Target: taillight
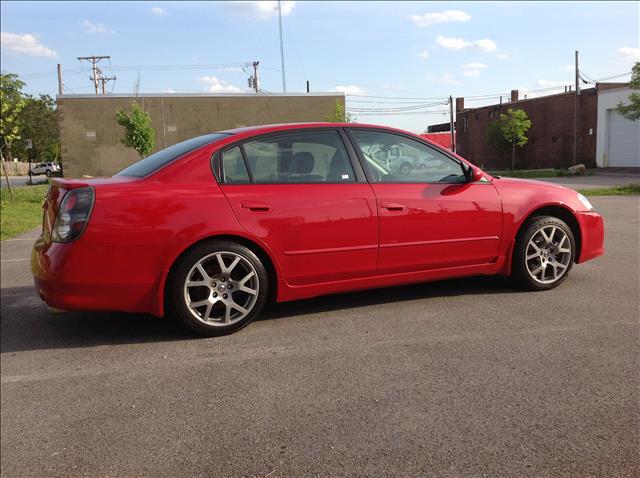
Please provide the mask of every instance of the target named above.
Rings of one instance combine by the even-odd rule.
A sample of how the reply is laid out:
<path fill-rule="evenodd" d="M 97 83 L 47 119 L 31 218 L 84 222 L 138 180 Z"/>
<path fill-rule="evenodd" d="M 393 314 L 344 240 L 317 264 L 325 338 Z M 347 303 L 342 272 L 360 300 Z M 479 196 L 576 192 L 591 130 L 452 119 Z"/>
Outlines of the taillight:
<path fill-rule="evenodd" d="M 94 190 L 90 187 L 74 189 L 67 192 L 59 206 L 51 236 L 53 242 L 70 242 L 79 238 L 82 234 L 88 222 L 94 201 Z"/>

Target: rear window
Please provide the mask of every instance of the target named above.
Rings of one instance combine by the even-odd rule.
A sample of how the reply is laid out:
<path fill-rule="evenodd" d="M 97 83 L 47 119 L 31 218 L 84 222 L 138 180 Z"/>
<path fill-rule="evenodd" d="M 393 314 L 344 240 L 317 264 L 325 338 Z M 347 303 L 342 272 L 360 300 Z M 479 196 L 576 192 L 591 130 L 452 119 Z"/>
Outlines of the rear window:
<path fill-rule="evenodd" d="M 155 153 L 133 164 L 119 172 L 114 176 L 123 176 L 144 177 L 154 172 L 178 158 L 196 149 L 231 135 L 228 133 L 214 133 L 193 138 L 176 144 Z"/>

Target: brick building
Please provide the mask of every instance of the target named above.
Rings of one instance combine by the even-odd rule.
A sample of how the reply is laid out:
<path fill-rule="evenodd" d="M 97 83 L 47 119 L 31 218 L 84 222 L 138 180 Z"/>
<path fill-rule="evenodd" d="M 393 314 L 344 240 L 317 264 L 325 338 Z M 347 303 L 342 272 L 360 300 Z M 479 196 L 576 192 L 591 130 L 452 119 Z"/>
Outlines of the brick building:
<path fill-rule="evenodd" d="M 155 150 L 159 150 L 176 143 L 199 135 L 238 127 L 265 124 L 323 121 L 335 111 L 336 100 L 344 106 L 344 93 L 317 93 L 299 94 L 258 94 L 144 94 L 135 98 L 150 115 L 155 134 Z M 115 110 L 128 109 L 133 99 L 130 95 L 62 95 L 57 97 L 60 119 L 60 130 L 64 176 L 71 177 L 85 175 L 100 176 L 111 175 L 139 159 L 135 151 L 122 145 L 123 128 L 116 123 Z"/>
<path fill-rule="evenodd" d="M 464 98 L 456 98 L 456 152 L 482 167 L 489 169 L 509 169 L 511 165 L 511 153 L 509 149 L 501 151 L 488 144 L 487 131 L 490 124 L 496 120 L 510 108 L 524 110 L 532 122 L 532 128 L 527 132 L 528 142 L 523 148 L 516 148 L 516 167 L 533 169 L 542 168 L 565 168 L 573 164 L 573 149 L 575 93 L 571 91 L 547 96 L 528 99 L 520 99 L 518 90 L 512 90 L 510 101 L 476 108 L 465 108 Z M 579 96 L 577 135 L 577 163 L 583 163 L 590 167 L 596 167 L 596 133 L 598 110 L 598 91 L 622 86 L 622 83 L 601 83 L 592 88 L 582 90 Z"/>

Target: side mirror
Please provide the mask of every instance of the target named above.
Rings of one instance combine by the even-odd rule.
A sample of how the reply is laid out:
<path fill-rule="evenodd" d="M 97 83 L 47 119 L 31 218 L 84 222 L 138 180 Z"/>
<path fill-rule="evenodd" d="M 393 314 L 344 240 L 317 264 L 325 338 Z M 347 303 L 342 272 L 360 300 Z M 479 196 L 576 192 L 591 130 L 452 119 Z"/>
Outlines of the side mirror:
<path fill-rule="evenodd" d="M 478 181 L 482 178 L 483 174 L 481 170 L 471 165 L 464 165 L 464 174 L 466 179 L 469 183 Z"/>

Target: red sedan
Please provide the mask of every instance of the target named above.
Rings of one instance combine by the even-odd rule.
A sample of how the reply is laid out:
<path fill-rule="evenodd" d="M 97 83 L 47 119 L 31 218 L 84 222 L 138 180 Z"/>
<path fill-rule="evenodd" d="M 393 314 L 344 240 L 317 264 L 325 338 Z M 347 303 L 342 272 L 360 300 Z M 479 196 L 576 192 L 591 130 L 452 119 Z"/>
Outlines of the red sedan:
<path fill-rule="evenodd" d="M 42 236 L 35 242 L 31 263 L 37 291 L 49 307 L 66 310 L 112 310 L 173 316 L 200 334 L 219 335 L 237 331 L 258 315 L 268 300 L 287 301 L 333 293 L 466 276 L 500 274 L 510 276 L 521 286 L 534 291 L 554 288 L 566 279 L 574 262 L 578 264 L 603 254 L 604 223 L 587 199 L 573 190 L 543 182 L 492 177 L 460 157 L 410 133 L 380 126 L 320 123 L 279 125 L 243 128 L 196 137 L 153 154 L 107 179 L 54 179 L 45 202 Z"/>

